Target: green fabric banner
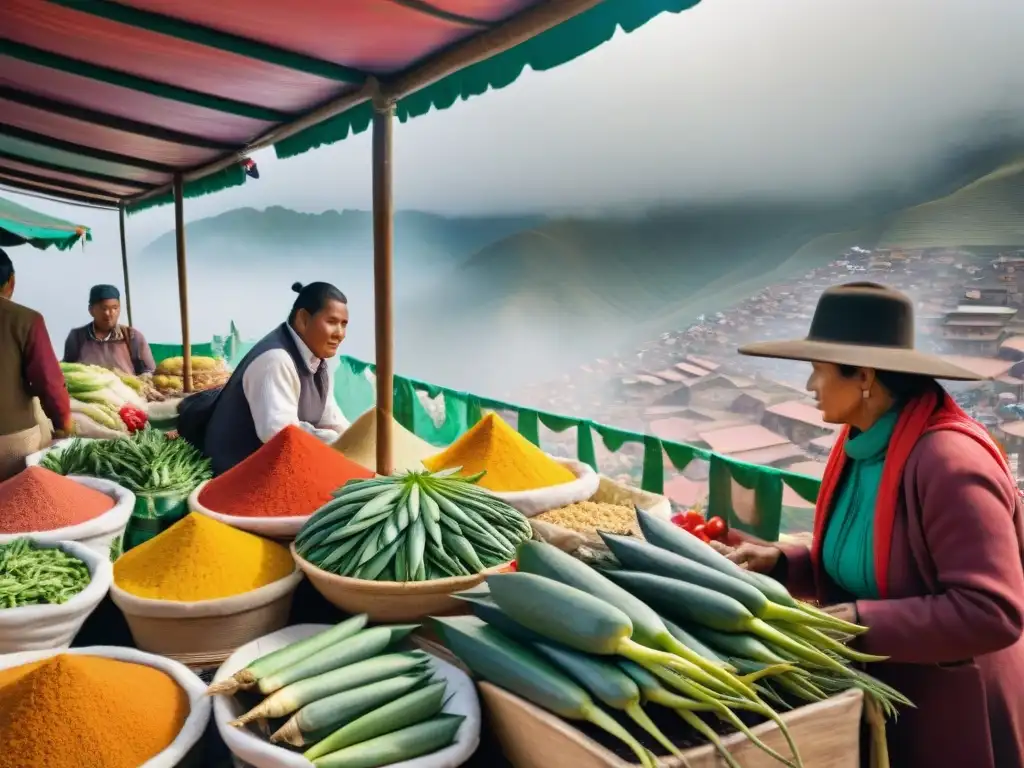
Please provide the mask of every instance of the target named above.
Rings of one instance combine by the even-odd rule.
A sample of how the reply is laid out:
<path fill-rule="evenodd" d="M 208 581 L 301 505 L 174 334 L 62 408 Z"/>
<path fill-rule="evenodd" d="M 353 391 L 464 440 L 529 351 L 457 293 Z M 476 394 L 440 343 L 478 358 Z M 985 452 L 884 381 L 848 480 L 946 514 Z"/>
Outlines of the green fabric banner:
<path fill-rule="evenodd" d="M 641 487 L 647 492 L 664 493 L 666 457 L 675 471 L 684 471 L 694 459 L 709 461 L 709 485 L 708 516 L 721 516 L 731 526 L 767 540 L 777 540 L 781 526 L 784 485 L 789 487 L 805 500 L 814 503 L 821 481 L 811 477 L 738 461 L 691 445 L 660 440 L 654 437 L 583 419 L 559 415 L 441 387 L 407 377 L 394 376 L 394 416 L 400 424 L 434 446 L 447 446 L 480 420 L 484 409 L 516 413 L 518 432 L 535 445 L 541 446 L 540 425 L 559 433 L 575 428 L 577 459 L 598 470 L 594 432 L 610 453 L 619 452 L 628 442 L 643 446 Z M 333 394 L 345 417 L 353 421 L 375 404 L 375 387 L 366 374 L 375 372 L 373 364 L 345 356 L 337 361 Z M 193 346 L 193 355 L 223 355 L 234 365 L 253 345 L 242 341 L 233 323 L 229 335 L 212 343 Z M 180 346 L 153 344 L 157 360 L 182 354 Z M 439 408 L 443 401 L 443 422 L 437 423 L 421 399 L 422 394 Z"/>

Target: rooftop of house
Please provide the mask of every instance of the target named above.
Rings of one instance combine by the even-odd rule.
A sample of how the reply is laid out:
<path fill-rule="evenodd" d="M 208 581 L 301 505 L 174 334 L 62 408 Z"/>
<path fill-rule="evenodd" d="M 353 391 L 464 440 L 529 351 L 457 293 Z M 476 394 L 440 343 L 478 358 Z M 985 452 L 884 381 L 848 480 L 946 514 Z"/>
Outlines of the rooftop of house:
<path fill-rule="evenodd" d="M 728 455 L 780 445 L 789 444 L 789 440 L 785 437 L 759 425 L 745 425 L 721 429 L 702 431 L 699 436 L 712 450 L 722 454 Z"/>
<path fill-rule="evenodd" d="M 790 419 L 823 429 L 833 429 L 836 427 L 823 421 L 821 413 L 815 405 L 805 402 L 792 400 L 767 407 L 766 412 L 785 418 Z"/>

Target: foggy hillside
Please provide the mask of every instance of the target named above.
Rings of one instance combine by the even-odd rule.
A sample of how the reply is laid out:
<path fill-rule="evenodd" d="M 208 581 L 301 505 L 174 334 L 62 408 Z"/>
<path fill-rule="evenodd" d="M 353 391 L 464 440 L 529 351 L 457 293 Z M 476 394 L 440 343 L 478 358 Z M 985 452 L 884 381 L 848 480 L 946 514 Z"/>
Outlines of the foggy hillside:
<path fill-rule="evenodd" d="M 445 217 L 421 212 L 399 212 L 395 221 L 396 361 L 400 372 L 441 384 L 497 395 L 508 395 L 521 385 L 550 377 L 585 360 L 688 325 L 700 314 L 723 310 L 775 281 L 782 281 L 837 257 L 845 247 L 918 238 L 923 230 L 955 246 L 972 231 L 986 231 L 1014 241 L 1024 188 L 1024 172 L 1019 165 L 996 166 L 1015 152 L 1003 144 L 967 151 L 923 178 L 909 179 L 901 188 L 837 204 L 735 202 L 716 206 L 667 206 L 641 213 L 583 217 Z M 188 225 L 189 283 L 216 302 L 224 326 L 233 319 L 247 336 L 258 336 L 283 316 L 293 296 L 286 288 L 294 281 L 329 280 L 348 293 L 354 319 L 345 352 L 365 359 L 373 357 L 372 222 L 368 211 L 305 214 L 273 206 L 264 211 L 238 209 Z M 140 267 L 173 277 L 173 237 L 168 232 L 143 250 Z M 223 287 L 210 294 L 209 284 Z"/>
<path fill-rule="evenodd" d="M 303 213 L 274 205 L 262 211 L 251 208 L 236 209 L 188 224 L 187 242 L 190 264 L 216 263 L 220 268 L 280 268 L 284 261 L 299 271 L 320 268 L 328 270 L 340 287 L 354 296 L 367 288 L 366 281 L 372 274 L 373 239 L 371 214 L 367 211 L 349 210 L 341 211 L 329 210 L 320 214 Z M 496 240 L 544 223 L 545 219 L 539 216 L 448 217 L 414 211 L 402 211 L 396 214 L 394 228 L 396 281 L 402 286 L 415 289 L 419 281 L 457 263 Z M 140 261 L 144 267 L 174 262 L 175 255 L 174 231 L 158 237 L 141 252 Z"/>

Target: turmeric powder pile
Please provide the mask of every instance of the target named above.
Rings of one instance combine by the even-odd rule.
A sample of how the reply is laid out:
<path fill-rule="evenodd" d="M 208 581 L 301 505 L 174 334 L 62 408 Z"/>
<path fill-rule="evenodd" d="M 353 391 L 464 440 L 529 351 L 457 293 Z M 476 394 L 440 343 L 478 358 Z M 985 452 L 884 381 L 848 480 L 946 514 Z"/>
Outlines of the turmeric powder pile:
<path fill-rule="evenodd" d="M 239 530 L 201 514 L 191 513 L 157 536 L 125 553 L 114 564 L 114 583 L 125 591 L 142 598 L 171 601 L 191 602 L 229 597 L 251 591 L 288 576 L 296 568 L 290 552 L 281 545 L 250 533 Z"/>
<path fill-rule="evenodd" d="M 424 467 L 433 472 L 461 466 L 464 474 L 475 474 L 482 471 L 487 472 L 478 484 L 492 491 L 501 492 L 528 491 L 572 482 L 577 478 L 569 469 L 557 462 L 513 429 L 494 412 L 488 414 L 444 451 L 423 460 Z"/>
<path fill-rule="evenodd" d="M 0 671 L 0 768 L 137 768 L 167 748 L 178 735 L 190 711 L 189 697 L 170 675 L 154 667 L 97 656 L 62 654 L 50 658 Z"/>

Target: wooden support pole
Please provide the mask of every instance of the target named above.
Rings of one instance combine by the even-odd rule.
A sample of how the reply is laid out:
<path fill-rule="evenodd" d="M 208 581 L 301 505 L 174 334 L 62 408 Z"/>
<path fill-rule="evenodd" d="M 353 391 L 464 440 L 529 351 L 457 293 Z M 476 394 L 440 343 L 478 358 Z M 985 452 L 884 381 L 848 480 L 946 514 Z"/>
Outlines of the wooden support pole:
<path fill-rule="evenodd" d="M 175 174 L 173 182 L 178 283 L 183 352 L 183 389 L 186 394 L 192 392 L 191 349 L 189 322 L 185 228 L 183 208 L 183 190 L 184 182 L 181 174 Z"/>
<path fill-rule="evenodd" d="M 125 300 L 128 324 L 129 328 L 134 327 L 133 320 L 128 262 L 126 241 L 125 220 L 125 207 L 123 202 L 119 206 L 119 216 L 120 240 L 125 296 Z"/>
<path fill-rule="evenodd" d="M 374 100 L 372 147 L 374 266 L 376 363 L 376 465 L 378 474 L 387 475 L 394 471 L 391 440 L 392 434 L 391 426 L 393 407 L 393 309 L 392 305 L 393 283 L 393 204 L 392 181 L 392 139 L 394 102 Z"/>

